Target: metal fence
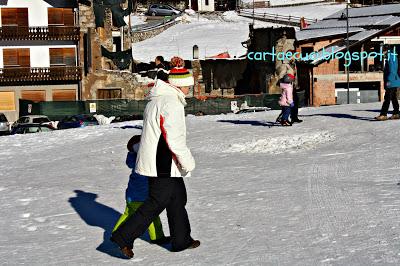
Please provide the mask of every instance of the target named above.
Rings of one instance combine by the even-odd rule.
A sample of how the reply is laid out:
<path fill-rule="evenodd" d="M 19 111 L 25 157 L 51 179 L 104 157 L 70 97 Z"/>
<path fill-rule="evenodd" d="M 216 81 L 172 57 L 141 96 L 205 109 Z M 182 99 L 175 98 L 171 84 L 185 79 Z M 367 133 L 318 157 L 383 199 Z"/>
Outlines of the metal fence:
<path fill-rule="evenodd" d="M 132 32 L 137 33 L 145 32 L 157 29 L 163 27 L 167 25 L 175 24 L 179 22 L 174 20 L 179 16 L 173 15 L 175 16 L 165 17 L 163 19 L 154 21 L 148 22 L 144 24 L 137 25 L 132 27 Z"/>
<path fill-rule="evenodd" d="M 90 103 L 96 103 L 96 113 L 108 116 L 141 116 L 148 101 L 143 100 L 117 99 L 114 100 L 98 100 L 76 101 L 64 101 L 42 102 L 35 103 L 27 100 L 20 100 L 20 116 L 32 114 L 33 115 L 46 115 L 53 120 L 60 120 L 66 116 L 78 114 L 90 114 Z M 224 97 L 209 98 L 205 100 L 200 100 L 196 98 L 188 98 L 185 110 L 186 114 L 196 114 L 200 113 L 208 115 L 227 113 L 231 113 L 231 102 L 236 101 L 238 107 L 246 101 L 248 106 L 267 107 L 274 109 L 280 109 L 278 102 L 280 95 L 259 94 L 257 95 L 250 95 L 236 96 L 233 98 L 222 98 Z M 301 96 L 300 98 L 305 98 Z"/>

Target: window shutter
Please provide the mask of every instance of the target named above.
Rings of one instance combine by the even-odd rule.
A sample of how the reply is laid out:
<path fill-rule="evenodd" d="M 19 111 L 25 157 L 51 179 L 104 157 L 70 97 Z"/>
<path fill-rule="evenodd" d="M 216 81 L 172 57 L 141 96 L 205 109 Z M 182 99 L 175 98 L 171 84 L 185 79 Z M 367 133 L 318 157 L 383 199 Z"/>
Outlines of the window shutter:
<path fill-rule="evenodd" d="M 21 99 L 34 101 L 35 102 L 45 101 L 46 99 L 46 95 L 45 91 L 37 90 L 39 91 L 31 90 L 23 90 L 25 91 L 21 91 Z"/>
<path fill-rule="evenodd" d="M 48 8 L 48 24 L 51 25 L 64 25 L 63 10 L 62 8 Z"/>
<path fill-rule="evenodd" d="M 18 65 L 22 67 L 30 67 L 30 50 L 29 48 L 26 48 L 22 49 L 17 49 L 18 51 Z"/>
<path fill-rule="evenodd" d="M 3 49 L 3 59 L 4 67 L 17 66 L 18 66 L 18 53 L 17 49 Z"/>
<path fill-rule="evenodd" d="M 16 12 L 17 14 L 17 9 L 15 8 L 3 8 L 1 9 L 1 13 L 2 25 L 4 26 L 13 25 L 17 25 L 17 17 Z"/>
<path fill-rule="evenodd" d="M 53 96 L 53 101 L 75 101 L 76 99 L 76 91 L 72 89 L 61 89 L 59 90 L 53 90 L 52 94 Z"/>
<path fill-rule="evenodd" d="M 75 52 L 75 48 L 50 48 L 50 65 L 61 65 L 72 66 L 76 66 Z"/>
<path fill-rule="evenodd" d="M 66 26 L 74 26 L 74 14 L 73 9 L 68 8 L 64 8 L 63 11 L 64 19 L 64 23 L 62 23 Z"/>
<path fill-rule="evenodd" d="M 64 48 L 64 61 L 65 65 L 70 66 L 76 66 L 75 53 L 75 49 L 73 48 Z"/>
<path fill-rule="evenodd" d="M 64 65 L 63 52 L 63 48 L 50 48 L 50 65 Z"/>
<path fill-rule="evenodd" d="M 28 27 L 29 26 L 28 19 L 28 8 L 17 8 L 17 13 L 16 11 L 17 17 L 17 25 L 20 26 Z"/>
<path fill-rule="evenodd" d="M 3 110 L 9 111 L 16 110 L 15 101 L 15 93 L 12 91 L 1 91 L 0 94 L 0 110 L 5 111 Z"/>

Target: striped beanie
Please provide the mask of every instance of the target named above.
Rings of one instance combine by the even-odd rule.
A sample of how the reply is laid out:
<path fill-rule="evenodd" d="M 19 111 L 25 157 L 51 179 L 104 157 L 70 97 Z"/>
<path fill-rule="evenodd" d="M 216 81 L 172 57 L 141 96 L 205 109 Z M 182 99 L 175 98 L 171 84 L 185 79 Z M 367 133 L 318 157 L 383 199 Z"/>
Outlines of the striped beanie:
<path fill-rule="evenodd" d="M 193 86 L 194 84 L 194 79 L 192 74 L 186 68 L 182 67 L 175 67 L 170 70 L 169 74 L 168 81 L 171 85 L 178 87 L 184 87 Z"/>
<path fill-rule="evenodd" d="M 171 67 L 184 67 L 185 65 L 185 63 L 183 59 L 177 56 L 175 56 L 170 59 L 170 63 Z"/>

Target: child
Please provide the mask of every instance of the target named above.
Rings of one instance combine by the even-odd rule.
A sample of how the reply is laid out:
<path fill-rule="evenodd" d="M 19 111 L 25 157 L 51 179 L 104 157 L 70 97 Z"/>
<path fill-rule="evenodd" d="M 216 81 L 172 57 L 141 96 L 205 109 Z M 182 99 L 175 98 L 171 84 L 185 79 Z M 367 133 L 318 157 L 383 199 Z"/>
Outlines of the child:
<path fill-rule="evenodd" d="M 137 174 L 134 170 L 135 168 L 136 158 L 139 146 L 141 135 L 134 135 L 128 142 L 127 146 L 128 152 L 126 162 L 127 166 L 132 169 L 132 171 L 126 191 L 126 208 L 124 213 L 119 219 L 114 227 L 113 232 L 118 229 L 120 225 L 126 221 L 129 217 L 133 215 L 135 211 L 139 208 L 148 197 L 148 177 Z M 158 215 L 148 228 L 151 243 L 156 244 L 164 244 L 170 241 L 170 237 L 165 237 L 164 235 L 160 218 Z"/>
<path fill-rule="evenodd" d="M 281 80 L 280 82 L 280 86 L 282 90 L 282 92 L 281 96 L 279 100 L 279 104 L 282 108 L 282 117 L 280 122 L 282 126 L 289 126 L 293 125 L 289 122 L 289 116 L 291 112 L 291 107 L 294 105 L 293 100 L 293 87 L 292 83 L 295 79 L 294 75 L 290 74 L 286 74 Z"/>

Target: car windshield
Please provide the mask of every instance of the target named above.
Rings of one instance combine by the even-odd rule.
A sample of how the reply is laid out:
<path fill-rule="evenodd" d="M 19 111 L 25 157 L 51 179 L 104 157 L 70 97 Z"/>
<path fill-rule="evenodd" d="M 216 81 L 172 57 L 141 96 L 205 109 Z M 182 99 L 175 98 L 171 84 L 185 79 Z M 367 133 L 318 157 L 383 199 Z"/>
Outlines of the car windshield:
<path fill-rule="evenodd" d="M 0 122 L 7 122 L 7 119 L 5 115 L 4 114 L 0 114 Z"/>
<path fill-rule="evenodd" d="M 44 117 L 39 117 L 41 118 L 35 118 L 31 121 L 34 123 L 46 123 L 51 121 L 49 119 Z"/>

